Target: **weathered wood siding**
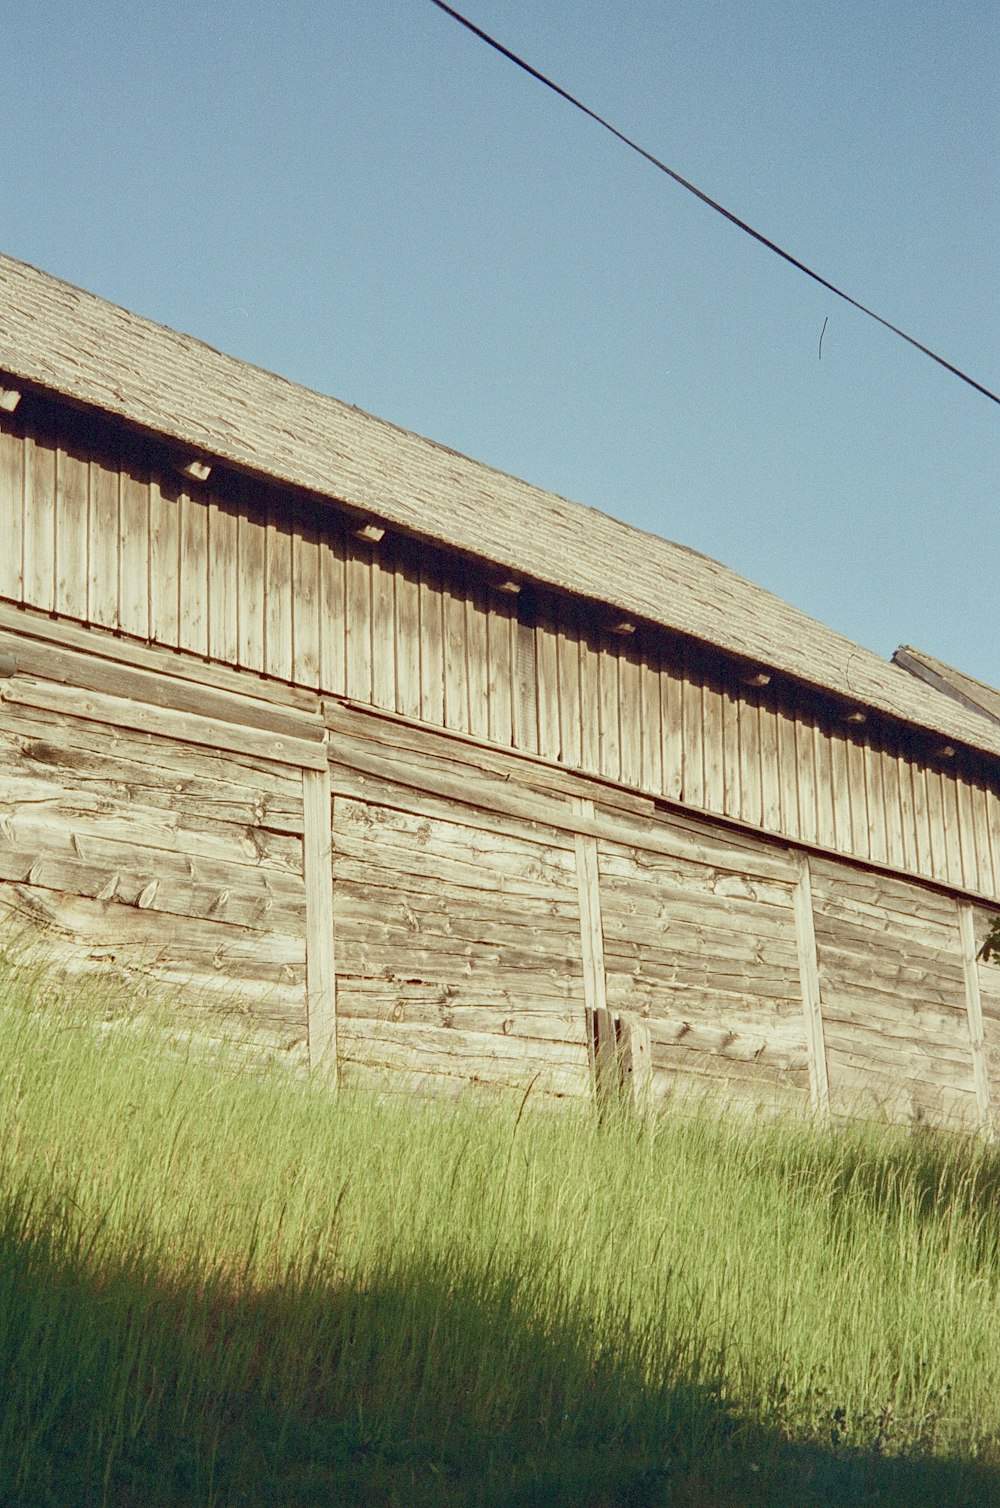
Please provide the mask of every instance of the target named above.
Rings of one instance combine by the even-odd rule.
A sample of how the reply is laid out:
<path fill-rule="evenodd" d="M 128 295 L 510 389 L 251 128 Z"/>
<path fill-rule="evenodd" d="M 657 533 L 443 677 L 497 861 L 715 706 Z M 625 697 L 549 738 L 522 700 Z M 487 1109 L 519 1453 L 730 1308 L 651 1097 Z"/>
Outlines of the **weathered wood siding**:
<path fill-rule="evenodd" d="M 385 1074 L 443 1092 L 471 1083 L 550 1095 L 585 1095 L 592 1090 L 588 1020 L 596 1013 L 621 1019 L 654 1102 L 694 1084 L 767 1105 L 987 1126 L 1000 1102 L 1000 971 L 975 959 L 990 914 L 955 893 L 797 848 L 546 760 L 1 605 L 0 650 L 18 669 L 0 680 L 0 910 L 10 920 L 47 924 L 55 953 L 78 969 L 104 965 L 235 1004 L 276 1044 L 351 1083 Z"/>
<path fill-rule="evenodd" d="M 896 728 L 852 726 L 818 696 L 744 684 L 715 654 L 664 633 L 615 634 L 594 607 L 549 593 L 504 593 L 472 564 L 389 534 L 376 545 L 356 537 L 348 518 L 249 479 L 226 476 L 186 487 L 162 454 L 94 421 L 36 407 L 34 423 L 5 414 L 0 439 L 0 517 L 9 546 L 0 553 L 0 597 L 517 749 L 797 841 L 935 880 L 987 898 L 1000 898 L 1000 794 L 963 758 L 940 759 Z"/>
<path fill-rule="evenodd" d="M 958 913 L 954 899 L 887 875 L 861 871 L 822 859 L 812 859 L 811 869 L 826 1048 L 833 1106 L 844 1113 L 878 1113 L 897 1119 L 975 1126 L 979 1119 Z"/>
<path fill-rule="evenodd" d="M 0 914 L 12 929 L 45 927 L 54 959 L 76 970 L 105 966 L 133 980 L 177 988 L 196 1000 L 234 1011 L 275 1046 L 304 1060 L 307 1035 L 305 987 L 305 895 L 302 847 L 302 778 L 298 769 L 107 724 L 104 715 L 112 698 L 66 691 L 64 686 L 21 676 L 4 684 L 0 715 Z"/>

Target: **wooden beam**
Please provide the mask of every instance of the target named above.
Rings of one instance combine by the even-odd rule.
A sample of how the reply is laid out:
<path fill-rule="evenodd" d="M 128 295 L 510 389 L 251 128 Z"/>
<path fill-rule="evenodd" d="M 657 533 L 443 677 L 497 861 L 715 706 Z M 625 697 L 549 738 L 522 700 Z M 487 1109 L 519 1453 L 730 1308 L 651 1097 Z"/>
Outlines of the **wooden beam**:
<path fill-rule="evenodd" d="M 311 1070 L 322 1074 L 332 1087 L 337 1088 L 339 1068 L 337 1028 L 335 946 L 332 870 L 332 803 L 329 771 L 305 769 L 303 774 L 304 838 L 304 866 L 306 897 L 306 983 L 309 1059 Z"/>
<path fill-rule="evenodd" d="M 0 411 L 8 413 L 13 413 L 18 406 L 21 399 L 21 391 L 17 389 L 0 386 Z"/>
<path fill-rule="evenodd" d="M 377 544 L 382 540 L 385 534 L 385 527 L 374 523 L 366 523 L 353 529 L 354 536 L 360 540 L 370 543 Z"/>
<path fill-rule="evenodd" d="M 814 1115 L 822 1123 L 828 1123 L 830 1115 L 830 1096 L 824 1034 L 821 993 L 815 932 L 809 861 L 805 853 L 795 852 L 793 856 L 797 869 L 797 880 L 793 893 L 794 916 L 808 1058 L 811 1100 Z"/>
<path fill-rule="evenodd" d="M 504 593 L 512 595 L 516 595 L 520 593 L 522 589 L 521 581 L 511 578 L 500 578 L 493 583 L 495 590 Z"/>
<path fill-rule="evenodd" d="M 760 671 L 746 673 L 742 677 L 742 683 L 748 687 L 761 688 L 770 684 L 772 678 L 770 672 Z"/>
<path fill-rule="evenodd" d="M 629 620 L 619 620 L 611 625 L 611 631 L 616 634 L 624 636 L 628 636 L 634 634 L 636 630 L 636 624 Z"/>
<path fill-rule="evenodd" d="M 646 1114 L 651 1107 L 652 1095 L 652 1066 L 650 1030 L 647 1022 L 633 1013 L 623 1013 L 621 1017 L 620 1047 L 623 1087 L 633 1110 L 640 1114 Z"/>
<path fill-rule="evenodd" d="M 576 864 L 580 914 L 581 947 L 585 1006 L 590 1010 L 606 1012 L 606 979 L 597 844 L 595 837 L 577 831 L 575 835 Z M 586 798 L 574 797 L 573 809 L 576 814 L 592 822 L 595 814 L 594 803 Z"/>
<path fill-rule="evenodd" d="M 990 1141 L 995 1135 L 991 1103 L 988 1064 L 986 1056 L 981 994 L 978 967 L 973 908 L 968 902 L 956 901 L 959 928 L 974 1082 L 981 1129 Z"/>
<path fill-rule="evenodd" d="M 177 462 L 177 470 L 184 476 L 198 482 L 204 482 L 208 480 L 212 470 L 212 465 L 201 457 L 195 457 L 188 460 Z"/>
<path fill-rule="evenodd" d="M 844 714 L 843 721 L 849 724 L 858 725 L 866 724 L 867 718 L 867 713 L 859 709 L 855 709 Z"/>

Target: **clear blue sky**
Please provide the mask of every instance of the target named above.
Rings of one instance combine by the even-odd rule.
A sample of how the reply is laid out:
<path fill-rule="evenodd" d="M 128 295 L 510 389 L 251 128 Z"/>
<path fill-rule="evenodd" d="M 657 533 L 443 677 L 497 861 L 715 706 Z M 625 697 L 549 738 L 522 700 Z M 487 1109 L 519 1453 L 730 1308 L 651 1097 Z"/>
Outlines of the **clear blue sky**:
<path fill-rule="evenodd" d="M 5 0 L 1 33 L 0 249 L 112 300 L 563 494 L 710 554 L 882 655 L 909 641 L 993 683 L 1000 682 L 1000 409 L 764 251 L 421 0 L 240 1 Z M 998 229 L 1000 21 L 994 0 L 549 0 L 464 0 L 458 7 L 787 249 L 999 391 Z"/>

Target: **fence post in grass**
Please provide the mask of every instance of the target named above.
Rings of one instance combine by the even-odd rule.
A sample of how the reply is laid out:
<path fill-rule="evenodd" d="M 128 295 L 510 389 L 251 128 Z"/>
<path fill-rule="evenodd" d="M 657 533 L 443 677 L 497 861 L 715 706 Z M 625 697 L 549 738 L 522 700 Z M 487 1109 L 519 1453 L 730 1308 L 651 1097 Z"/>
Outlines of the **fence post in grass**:
<path fill-rule="evenodd" d="M 993 1141 L 995 1133 L 992 1114 L 988 1067 L 986 1056 L 981 994 L 976 945 L 973 908 L 969 902 L 956 900 L 957 907 L 973 1074 L 980 1128 L 989 1140 Z"/>
<path fill-rule="evenodd" d="M 793 895 L 797 949 L 805 1026 L 812 1111 L 820 1123 L 828 1123 L 830 1116 L 830 1095 L 826 1055 L 820 981 L 808 855 L 803 852 L 792 853 L 798 873 Z"/>
<path fill-rule="evenodd" d="M 304 835 L 303 839 L 306 916 L 306 995 L 309 1061 L 311 1071 L 321 1071 L 332 1086 L 337 1087 L 338 1063 L 332 867 L 332 807 L 329 768 L 322 770 L 303 769 Z"/>

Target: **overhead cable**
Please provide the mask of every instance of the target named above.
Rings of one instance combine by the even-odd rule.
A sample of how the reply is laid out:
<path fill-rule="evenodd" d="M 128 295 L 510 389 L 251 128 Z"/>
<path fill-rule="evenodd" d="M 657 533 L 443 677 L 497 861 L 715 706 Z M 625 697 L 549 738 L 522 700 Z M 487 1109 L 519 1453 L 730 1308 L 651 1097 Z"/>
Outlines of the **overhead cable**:
<path fill-rule="evenodd" d="M 432 4 L 512 63 L 609 132 L 621 142 L 748 236 L 846 303 L 896 335 L 988 399 L 1000 406 L 1000 397 L 947 359 L 836 285 L 736 215 L 669 166 L 579 99 L 442 0 L 431 0 Z"/>

